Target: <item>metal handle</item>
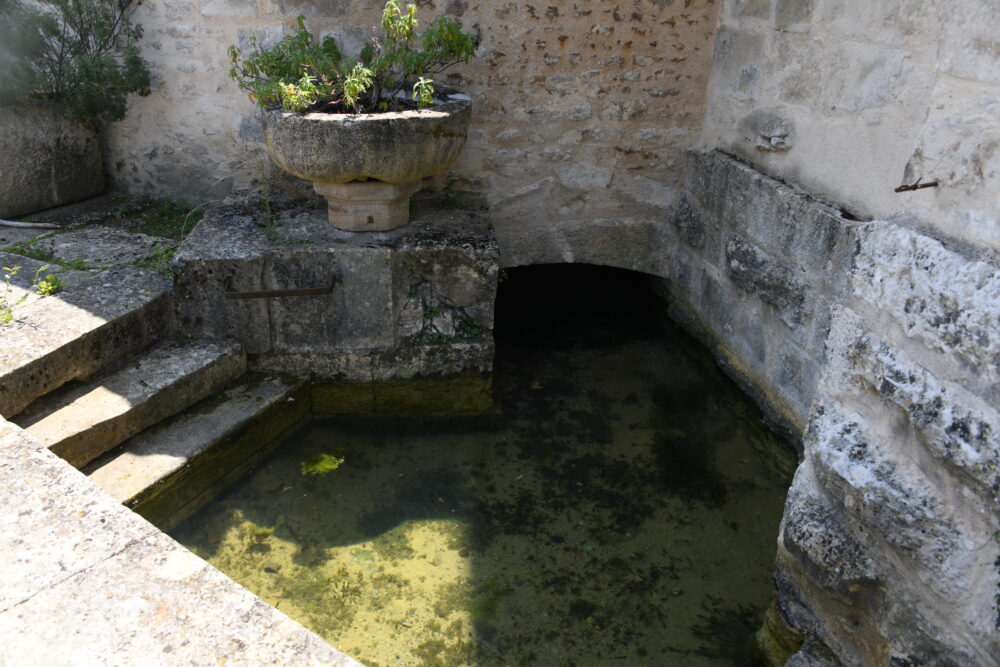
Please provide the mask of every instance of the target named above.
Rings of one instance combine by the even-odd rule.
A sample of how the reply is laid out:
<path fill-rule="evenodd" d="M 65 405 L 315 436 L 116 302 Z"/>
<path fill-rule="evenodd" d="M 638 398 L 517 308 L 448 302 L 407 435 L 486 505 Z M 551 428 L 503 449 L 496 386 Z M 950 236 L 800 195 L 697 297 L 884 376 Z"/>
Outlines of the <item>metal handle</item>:
<path fill-rule="evenodd" d="M 336 280 L 332 279 L 328 287 L 281 290 L 249 291 L 228 291 L 224 292 L 224 298 L 229 299 L 251 299 L 281 297 L 308 296 L 313 296 L 324 295 L 332 293 Z"/>

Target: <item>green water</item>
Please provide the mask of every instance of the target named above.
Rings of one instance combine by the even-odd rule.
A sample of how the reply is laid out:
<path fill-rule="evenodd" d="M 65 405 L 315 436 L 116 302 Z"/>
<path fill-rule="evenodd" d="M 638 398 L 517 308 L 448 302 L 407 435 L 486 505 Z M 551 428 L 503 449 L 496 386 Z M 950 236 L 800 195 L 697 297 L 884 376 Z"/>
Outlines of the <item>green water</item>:
<path fill-rule="evenodd" d="M 392 419 L 361 416 L 314 423 L 293 438 L 274 457 L 178 528 L 173 535 L 216 567 L 345 652 L 370 665 L 731 665 L 744 663 L 749 638 L 769 604 L 777 528 L 795 456 L 762 426 L 758 412 L 717 369 L 706 351 L 680 331 L 650 315 L 661 306 L 650 300 L 602 299 L 606 277 L 596 281 L 587 300 L 538 301 L 537 290 L 510 288 L 501 300 L 495 380 L 496 414 L 473 418 Z M 582 278 L 567 286 L 576 295 Z M 601 313 L 587 312 L 597 300 Z"/>

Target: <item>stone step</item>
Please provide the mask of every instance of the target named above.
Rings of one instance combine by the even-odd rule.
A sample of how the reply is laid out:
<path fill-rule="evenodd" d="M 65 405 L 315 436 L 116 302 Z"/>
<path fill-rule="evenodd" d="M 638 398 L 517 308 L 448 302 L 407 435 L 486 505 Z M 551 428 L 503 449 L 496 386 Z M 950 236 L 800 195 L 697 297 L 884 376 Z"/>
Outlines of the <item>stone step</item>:
<path fill-rule="evenodd" d="M 132 438 L 121 447 L 108 453 L 85 468 L 85 474 L 114 498 L 164 530 L 171 529 L 258 462 L 282 440 L 285 433 L 304 421 L 309 415 L 308 389 L 304 381 L 263 376 L 244 378 L 217 396 L 197 404 L 190 409 Z"/>
<path fill-rule="evenodd" d="M 127 362 L 122 369 L 82 385 L 66 387 L 42 398 L 12 420 L 56 454 L 78 469 L 148 427 L 219 391 L 244 373 L 246 362 L 242 348 L 235 342 L 188 343 L 161 343 Z"/>
<path fill-rule="evenodd" d="M 60 294 L 64 296 L 78 288 L 80 284 L 90 280 L 94 276 L 88 271 L 70 269 L 48 262 L 6 252 L 0 252 L 0 266 L 3 270 L 3 274 L 11 276 L 0 288 L 0 299 L 6 298 L 7 303 L 15 306 L 14 317 L 19 316 L 22 309 L 46 297 L 37 294 L 35 279 L 44 280 L 48 274 L 56 275 L 65 287 Z M 16 273 L 6 269 L 17 269 Z"/>
<path fill-rule="evenodd" d="M 171 279 L 137 267 L 121 267 L 104 272 L 70 287 L 63 293 L 26 303 L 15 311 L 13 321 L 0 326 L 0 416 L 10 419 L 38 398 L 75 379 L 87 378 L 112 363 L 146 348 L 170 330 L 172 322 Z"/>

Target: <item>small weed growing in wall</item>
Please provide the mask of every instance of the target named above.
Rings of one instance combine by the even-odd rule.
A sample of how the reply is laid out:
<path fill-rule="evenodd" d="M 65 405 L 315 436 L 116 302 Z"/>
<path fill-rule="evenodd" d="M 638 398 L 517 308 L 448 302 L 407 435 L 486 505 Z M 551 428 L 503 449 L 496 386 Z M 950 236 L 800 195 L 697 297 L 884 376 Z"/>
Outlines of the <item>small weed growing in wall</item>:
<path fill-rule="evenodd" d="M 37 286 L 35 290 L 36 294 L 43 296 L 50 296 L 59 293 L 64 289 L 65 285 L 59 277 L 54 274 L 47 274 L 43 280 L 37 282 Z"/>
<path fill-rule="evenodd" d="M 167 245 L 156 245 L 153 249 L 153 256 L 149 259 L 141 262 L 137 262 L 136 266 L 150 269 L 163 275 L 171 275 L 170 262 L 177 250 L 177 246 Z"/>
<path fill-rule="evenodd" d="M 182 199 L 166 199 L 133 201 L 118 206 L 116 210 L 100 223 L 105 226 L 179 241 L 183 239 L 199 219 L 195 214 L 202 206 L 194 206 Z"/>
<path fill-rule="evenodd" d="M 6 324 L 13 321 L 16 309 L 24 303 L 28 297 L 27 293 L 16 299 L 12 299 L 11 293 L 13 277 L 20 272 L 21 266 L 3 267 L 3 291 L 0 295 L 0 325 Z M 63 289 L 64 285 L 58 277 L 53 274 L 49 274 L 40 282 L 39 277 L 44 270 L 49 269 L 48 265 L 42 265 L 36 269 L 30 289 L 42 296 L 48 296 L 57 293 Z"/>
<path fill-rule="evenodd" d="M 383 10 L 381 36 L 362 50 L 358 60 L 345 59 L 333 37 L 327 37 L 317 44 L 306 27 L 303 16 L 298 16 L 298 30 L 265 50 L 251 37 L 253 52 L 246 55 L 235 45 L 229 47 L 230 75 L 255 103 L 264 108 L 280 107 L 293 112 L 316 111 L 335 113 L 367 113 L 430 106 L 433 102 L 433 80 L 429 77 L 459 62 L 468 62 L 477 47 L 477 37 L 462 31 L 459 23 L 454 19 L 441 15 L 433 19 L 421 35 L 417 34 L 416 6 L 411 4 L 402 9 L 397 0 L 388 0 Z"/>

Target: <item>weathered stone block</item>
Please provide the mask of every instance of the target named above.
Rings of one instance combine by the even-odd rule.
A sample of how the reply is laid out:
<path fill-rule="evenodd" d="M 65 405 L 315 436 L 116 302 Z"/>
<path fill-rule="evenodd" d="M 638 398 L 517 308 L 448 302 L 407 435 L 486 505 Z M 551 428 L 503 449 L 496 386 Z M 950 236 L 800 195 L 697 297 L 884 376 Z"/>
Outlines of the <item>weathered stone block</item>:
<path fill-rule="evenodd" d="M 727 26 L 721 26 L 716 34 L 712 75 L 713 82 L 735 98 L 740 99 L 751 97 L 760 76 L 760 71 L 758 63 L 762 62 L 764 54 L 764 40 L 762 35 L 747 31 L 736 30 Z"/>
<path fill-rule="evenodd" d="M 801 324 L 805 316 L 805 305 L 808 287 L 796 274 L 792 269 L 771 257 L 757 247 L 734 235 L 729 240 L 726 245 L 726 267 L 730 277 L 736 285 L 778 309 L 783 320 L 790 327 L 795 327 Z"/>
<path fill-rule="evenodd" d="M 11 218 L 77 201 L 98 194 L 104 190 L 105 180 L 102 156 L 96 132 L 66 119 L 47 109 L 38 108 L 0 107 L 0 218 Z"/>
<path fill-rule="evenodd" d="M 776 0 L 774 18 L 776 27 L 783 30 L 808 31 L 810 21 L 814 7 L 814 0 Z"/>
<path fill-rule="evenodd" d="M 173 305 L 168 281 L 156 274 L 136 267 L 123 267 L 103 272 L 51 299 L 42 299 L 25 306 L 14 321 L 3 326 L 3 344 L 0 348 L 0 415 L 14 416 L 34 400 L 73 379 L 84 379 L 114 361 L 143 349 L 173 329 Z"/>
<path fill-rule="evenodd" d="M 630 218 L 618 219 L 600 218 L 568 221 L 561 224 L 555 231 L 562 251 L 562 261 L 609 266 L 655 274 L 663 269 L 652 260 L 650 248 L 662 247 L 660 232 L 665 225 Z"/>
<path fill-rule="evenodd" d="M 1000 334 L 1000 268 L 992 261 L 970 258 L 947 248 L 939 241 L 892 223 L 869 223 L 862 228 L 864 238 L 851 282 L 851 293 L 878 311 L 889 314 L 909 337 L 920 340 L 925 347 L 953 359 L 952 366 L 971 368 L 981 391 L 995 400 L 1000 399 Z"/>
<path fill-rule="evenodd" d="M 690 201 L 686 196 L 682 196 L 672 216 L 672 221 L 683 241 L 694 248 L 703 248 L 705 241 L 705 223 L 698 208 L 692 205 Z"/>
<path fill-rule="evenodd" d="M 730 4 L 729 10 L 734 18 L 743 18 L 748 17 L 752 18 L 769 19 L 771 14 L 771 0 L 736 0 Z"/>
<path fill-rule="evenodd" d="M 176 247 L 177 243 L 171 240 L 98 225 L 94 225 L 68 231 L 39 239 L 36 244 L 38 250 L 63 261 L 81 261 L 91 268 L 110 267 L 149 261 L 158 255 Z"/>
<path fill-rule="evenodd" d="M 214 327 L 243 342 L 251 354 L 250 365 L 254 370 L 306 374 L 327 379 L 367 381 L 460 373 L 488 373 L 492 364 L 493 305 L 498 275 L 498 253 L 491 227 L 481 214 L 472 210 L 448 210 L 417 203 L 410 226 L 381 233 L 346 232 L 332 227 L 321 211 L 294 209 L 266 231 L 244 216 L 221 210 L 209 214 L 184 244 L 174 264 L 183 324 L 208 333 Z M 224 299 L 225 291 L 265 292 L 246 299 Z M 333 285 L 330 293 L 285 294 L 281 291 L 326 288 Z M 215 248 L 228 242 L 228 249 L 221 252 Z"/>
<path fill-rule="evenodd" d="M 971 485 L 979 496 L 993 500 L 993 512 L 1000 514 L 1000 433 L 996 430 L 1000 424 L 1000 412 L 981 398 L 957 384 L 939 380 L 905 354 L 865 331 L 856 329 L 849 351 L 854 373 L 876 393 L 903 410 L 909 427 L 920 436 L 919 442 L 944 465 L 959 476 L 960 483 Z"/>
<path fill-rule="evenodd" d="M 178 332 L 185 335 L 220 336 L 238 340 L 249 355 L 271 350 L 271 325 L 266 303 L 259 300 L 231 300 L 224 297 L 226 291 L 259 291 L 264 289 L 264 268 L 268 242 L 263 232 L 250 216 L 220 216 L 210 213 L 203 218 L 180 247 L 173 260 L 175 303 Z"/>

